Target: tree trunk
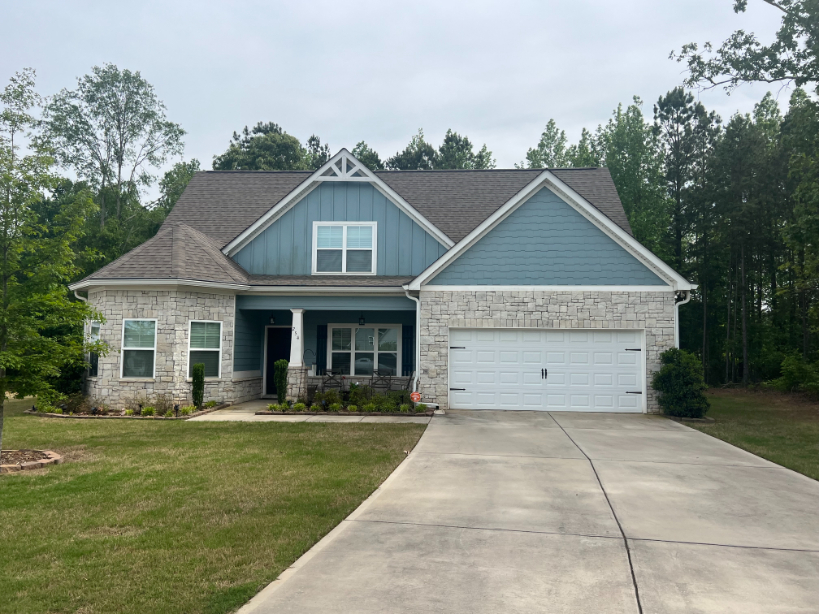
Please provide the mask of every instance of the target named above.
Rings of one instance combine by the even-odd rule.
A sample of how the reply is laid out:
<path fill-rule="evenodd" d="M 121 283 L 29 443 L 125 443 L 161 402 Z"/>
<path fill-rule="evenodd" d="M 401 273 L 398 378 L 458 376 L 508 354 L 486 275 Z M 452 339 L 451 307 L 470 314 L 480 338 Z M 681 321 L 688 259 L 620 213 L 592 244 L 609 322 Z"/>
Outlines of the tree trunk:
<path fill-rule="evenodd" d="M 741 299 L 742 303 L 741 308 L 742 344 L 743 367 L 742 370 L 742 382 L 744 387 L 747 387 L 749 383 L 748 346 L 747 330 L 746 287 L 745 254 L 744 242 L 741 246 L 741 282 L 742 286 L 741 293 Z"/>
<path fill-rule="evenodd" d="M 730 264 L 727 278 L 726 301 L 727 308 L 726 329 L 725 360 L 725 382 L 727 385 L 731 380 L 730 362 L 731 350 L 730 340 L 731 342 L 731 307 L 733 292 Z"/>

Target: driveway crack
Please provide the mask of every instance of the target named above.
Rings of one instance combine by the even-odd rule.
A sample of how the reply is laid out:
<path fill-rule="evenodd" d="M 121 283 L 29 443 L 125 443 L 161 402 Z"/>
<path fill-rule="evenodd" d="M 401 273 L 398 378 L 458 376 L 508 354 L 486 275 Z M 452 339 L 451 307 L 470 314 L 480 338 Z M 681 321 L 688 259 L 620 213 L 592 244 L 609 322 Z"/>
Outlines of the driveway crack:
<path fill-rule="evenodd" d="M 640 595 L 635 573 L 628 539 L 623 529 L 620 521 L 615 511 L 592 460 L 579 445 L 578 445 L 567 431 L 551 414 L 549 414 L 557 425 L 588 461 L 614 518 L 622 538 L 625 548 L 639 614 L 643 614 L 643 610 L 641 602 Z"/>

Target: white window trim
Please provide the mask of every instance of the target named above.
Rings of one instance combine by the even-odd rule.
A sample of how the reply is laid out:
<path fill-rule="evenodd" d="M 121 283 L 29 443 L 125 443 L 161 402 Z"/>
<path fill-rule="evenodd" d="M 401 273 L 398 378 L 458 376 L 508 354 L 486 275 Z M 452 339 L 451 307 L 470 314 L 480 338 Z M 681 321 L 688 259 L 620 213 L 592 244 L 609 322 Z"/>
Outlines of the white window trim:
<path fill-rule="evenodd" d="M 91 342 L 95 341 L 93 338 L 93 327 L 95 324 L 99 326 L 99 330 L 98 332 L 96 342 L 101 338 L 102 322 L 95 320 L 87 320 L 87 331 L 88 341 Z M 90 351 L 86 353 L 86 360 L 89 364 L 89 368 L 87 370 L 87 377 L 90 379 L 95 379 L 99 376 L 99 362 L 97 367 L 98 371 L 98 374 L 95 376 L 90 375 L 90 364 L 92 353 Z"/>
<path fill-rule="evenodd" d="M 311 269 L 313 275 L 341 275 L 372 276 L 376 275 L 377 267 L 377 252 L 378 248 L 377 233 L 377 222 L 363 221 L 359 222 L 341 221 L 314 221 L 313 226 L 312 249 L 312 265 Z M 372 229 L 372 265 L 371 272 L 346 272 L 347 236 L 347 226 L 370 226 Z M 321 272 L 317 271 L 317 229 L 321 226 L 343 226 L 342 247 L 342 272 Z"/>
<path fill-rule="evenodd" d="M 156 318 L 123 318 L 121 332 L 121 346 L 120 369 L 120 379 L 131 379 L 135 380 L 146 379 L 156 379 L 156 374 L 155 370 L 156 364 L 157 345 L 158 329 L 158 322 Z M 124 376 L 124 354 L 126 350 L 147 350 L 150 348 L 126 348 L 124 342 L 125 338 L 124 329 L 127 321 L 154 321 L 154 336 L 153 355 L 152 374 L 150 378 L 130 376 Z"/>
<path fill-rule="evenodd" d="M 348 353 L 352 354 L 350 370 L 353 371 L 355 367 L 354 354 L 355 356 L 355 330 L 362 328 L 371 328 L 376 329 L 383 328 L 398 329 L 398 335 L 396 377 L 400 377 L 402 372 L 402 340 L 403 324 L 386 324 L 376 323 L 363 325 L 348 323 L 337 323 L 335 324 L 328 324 L 327 345 L 327 369 L 333 369 L 332 362 L 333 355 L 332 344 L 332 330 L 335 328 L 348 328 L 353 329 L 351 337 L 351 349 Z M 378 359 L 377 339 L 374 339 L 374 358 L 373 369 L 377 370 Z M 371 377 L 368 375 L 352 375 L 351 373 L 346 376 L 353 377 Z M 382 353 L 394 353 L 386 351 Z"/>
<path fill-rule="evenodd" d="M 218 354 L 219 354 L 218 363 L 218 376 L 206 376 L 205 380 L 215 380 L 221 378 L 222 357 L 223 335 L 223 322 L 214 320 L 202 320 L 198 319 L 189 321 L 188 334 L 187 367 L 186 371 L 190 374 L 191 364 L 191 349 L 192 327 L 192 323 L 217 323 L 220 325 Z M 214 348 L 209 348 L 205 349 L 197 348 L 193 351 L 218 351 Z M 189 381 L 192 379 L 190 375 L 186 373 L 186 377 Z"/>

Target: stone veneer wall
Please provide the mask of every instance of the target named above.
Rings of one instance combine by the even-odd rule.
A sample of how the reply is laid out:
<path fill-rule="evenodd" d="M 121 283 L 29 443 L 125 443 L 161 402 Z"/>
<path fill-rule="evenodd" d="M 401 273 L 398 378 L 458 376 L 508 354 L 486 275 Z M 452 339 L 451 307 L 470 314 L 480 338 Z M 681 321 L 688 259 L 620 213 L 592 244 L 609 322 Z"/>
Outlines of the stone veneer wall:
<path fill-rule="evenodd" d="M 419 390 L 426 401 L 439 404 L 444 409 L 448 407 L 448 366 L 449 328 L 531 328 L 574 329 L 646 329 L 647 363 L 646 381 L 650 382 L 651 373 L 659 369 L 659 354 L 674 345 L 675 315 L 675 297 L 673 292 L 615 292 L 593 291 L 563 292 L 533 291 L 421 291 L 420 372 Z M 659 411 L 655 392 L 647 385 L 647 405 L 649 413 Z"/>
<path fill-rule="evenodd" d="M 175 403 L 186 404 L 191 402 L 191 385 L 188 379 L 188 346 L 189 324 L 190 320 L 213 320 L 222 322 L 222 356 L 221 375 L 219 379 L 207 378 L 205 384 L 205 400 L 215 400 L 235 403 L 260 397 L 262 378 L 232 381 L 234 349 L 234 295 L 180 290 L 149 290 L 106 289 L 90 291 L 89 303 L 101 312 L 105 319 L 101 326 L 101 339 L 109 344 L 109 354 L 99 358 L 98 376 L 87 380 L 87 394 L 114 407 L 121 407 L 136 396 L 147 396 L 149 400 L 159 394 L 172 394 Z M 157 339 L 155 379 L 120 378 L 122 324 L 123 318 L 157 318 Z"/>

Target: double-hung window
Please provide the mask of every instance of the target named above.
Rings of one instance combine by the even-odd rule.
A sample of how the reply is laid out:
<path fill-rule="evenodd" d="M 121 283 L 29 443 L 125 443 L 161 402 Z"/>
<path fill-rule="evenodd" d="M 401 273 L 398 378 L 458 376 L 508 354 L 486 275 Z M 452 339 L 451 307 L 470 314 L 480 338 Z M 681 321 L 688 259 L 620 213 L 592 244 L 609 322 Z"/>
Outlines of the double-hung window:
<path fill-rule="evenodd" d="M 375 368 L 380 375 L 400 375 L 400 358 L 401 325 L 375 325 L 371 326 L 355 325 L 330 325 L 328 338 L 330 361 L 330 368 L 335 372 L 352 375 L 371 375 Z"/>
<path fill-rule="evenodd" d="M 193 365 L 202 363 L 205 367 L 205 377 L 220 377 L 221 357 L 221 322 L 215 321 L 190 321 L 188 372 L 188 376 L 192 377 Z"/>
<path fill-rule="evenodd" d="M 88 377 L 98 377 L 99 357 L 98 353 L 90 352 L 88 355 L 89 366 Z M 100 338 L 100 331 L 101 323 L 97 321 L 91 321 L 89 324 L 89 342 L 94 343 L 98 342 Z"/>
<path fill-rule="evenodd" d="M 156 331 L 156 319 L 124 319 L 123 324 L 121 374 L 122 378 L 155 378 Z"/>
<path fill-rule="evenodd" d="M 376 274 L 376 264 L 377 226 L 376 222 L 314 222 L 313 249 L 313 274 Z"/>

